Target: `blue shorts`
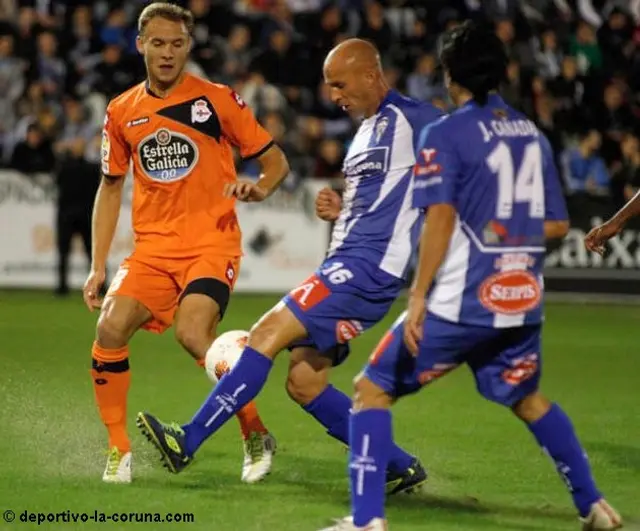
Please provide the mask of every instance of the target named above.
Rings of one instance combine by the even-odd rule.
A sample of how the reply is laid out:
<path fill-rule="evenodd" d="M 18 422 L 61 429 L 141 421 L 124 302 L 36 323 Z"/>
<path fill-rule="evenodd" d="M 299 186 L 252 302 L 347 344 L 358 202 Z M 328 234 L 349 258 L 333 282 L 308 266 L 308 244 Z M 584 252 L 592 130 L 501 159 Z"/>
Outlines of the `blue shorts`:
<path fill-rule="evenodd" d="M 402 281 L 361 260 L 332 259 L 323 263 L 314 274 L 284 297 L 283 301 L 307 330 L 307 338 L 290 346 L 290 349 L 299 346 L 312 346 L 333 360 L 333 366 L 338 365 L 345 360 L 349 352 L 349 341 L 353 339 L 382 320 L 388 312 L 403 286 Z"/>
<path fill-rule="evenodd" d="M 366 377 L 386 391 L 390 396 L 399 397 L 417 392 L 424 386 L 438 379 L 465 362 L 474 374 L 478 391 L 487 399 L 509 407 L 538 389 L 541 372 L 541 324 L 505 329 L 471 326 L 449 322 L 429 314 L 425 320 L 422 339 L 417 357 L 412 357 L 404 343 L 404 314 L 402 314 L 378 344 L 365 369 Z"/>

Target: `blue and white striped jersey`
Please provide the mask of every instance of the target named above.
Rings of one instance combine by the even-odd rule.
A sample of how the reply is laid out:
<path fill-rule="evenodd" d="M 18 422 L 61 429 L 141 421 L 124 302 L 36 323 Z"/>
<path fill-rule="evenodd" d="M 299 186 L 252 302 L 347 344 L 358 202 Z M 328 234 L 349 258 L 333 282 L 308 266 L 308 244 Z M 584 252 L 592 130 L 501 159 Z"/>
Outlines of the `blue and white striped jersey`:
<path fill-rule="evenodd" d="M 335 224 L 327 258 L 357 258 L 367 262 L 397 279 L 405 279 L 409 262 L 418 240 L 421 223 L 423 219 L 421 210 L 412 207 L 413 184 L 413 172 L 416 161 L 418 138 L 424 127 L 441 117 L 442 113 L 434 106 L 405 97 L 391 90 L 376 113 L 362 122 L 351 144 L 343 164 L 345 184 L 341 214 Z"/>
<path fill-rule="evenodd" d="M 429 294 L 428 311 L 448 321 L 478 326 L 505 328 L 541 323 L 542 319 L 543 269 L 545 254 L 544 220 L 568 220 L 567 210 L 549 142 L 531 121 L 511 108 L 498 95 L 491 95 L 486 107 L 470 102 L 422 131 L 420 141 L 422 148 L 416 168 L 413 206 L 425 209 L 434 204 L 452 204 L 457 212 L 457 221 L 447 254 Z"/>

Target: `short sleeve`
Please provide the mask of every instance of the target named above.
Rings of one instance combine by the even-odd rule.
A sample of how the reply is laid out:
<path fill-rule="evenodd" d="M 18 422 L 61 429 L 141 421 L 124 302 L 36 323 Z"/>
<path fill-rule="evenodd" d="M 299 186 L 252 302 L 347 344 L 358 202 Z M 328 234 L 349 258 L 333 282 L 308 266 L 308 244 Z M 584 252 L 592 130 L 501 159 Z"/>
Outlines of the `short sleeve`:
<path fill-rule="evenodd" d="M 128 144 L 122 135 L 122 131 L 117 116 L 117 111 L 111 102 L 107 108 L 103 125 L 101 151 L 101 162 L 102 172 L 104 175 L 116 177 L 124 176 L 128 170 L 131 153 Z"/>
<path fill-rule="evenodd" d="M 432 205 L 439 204 L 454 204 L 454 199 L 460 164 L 450 139 L 444 133 L 440 122 L 425 127 L 420 136 L 416 164 L 414 168 L 413 208 L 427 208 Z"/>
<path fill-rule="evenodd" d="M 540 142 L 542 150 L 543 164 L 544 198 L 545 196 L 545 219 L 551 221 L 564 221 L 569 219 L 566 203 L 556 165 L 554 160 L 552 148 L 546 137 L 542 135 Z"/>
<path fill-rule="evenodd" d="M 239 150 L 243 159 L 248 159 L 260 156 L 274 144 L 271 136 L 260 124 L 251 110 L 237 93 L 226 86 L 221 96 L 225 101 L 221 101 L 222 125 L 223 132 Z"/>

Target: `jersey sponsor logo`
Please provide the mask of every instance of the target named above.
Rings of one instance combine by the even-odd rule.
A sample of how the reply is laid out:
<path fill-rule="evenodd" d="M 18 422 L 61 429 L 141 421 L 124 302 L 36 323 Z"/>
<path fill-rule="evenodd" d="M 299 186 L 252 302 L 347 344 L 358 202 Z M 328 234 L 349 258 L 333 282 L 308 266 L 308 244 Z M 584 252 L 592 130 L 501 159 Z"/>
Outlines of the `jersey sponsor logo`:
<path fill-rule="evenodd" d="M 359 176 L 365 176 L 369 174 L 380 173 L 384 173 L 388 171 L 388 167 L 389 147 L 379 147 L 366 149 L 350 159 L 345 161 L 343 170 L 346 176 L 350 177 Z"/>
<path fill-rule="evenodd" d="M 347 343 L 354 339 L 362 333 L 364 329 L 362 325 L 359 321 L 353 320 L 342 320 L 337 322 L 336 327 L 336 336 L 338 343 L 343 344 Z"/>
<path fill-rule="evenodd" d="M 534 353 L 521 358 L 517 359 L 512 362 L 512 367 L 504 370 L 501 376 L 504 382 L 512 386 L 516 386 L 533 377 L 537 373 L 539 365 L 538 362 L 538 354 Z"/>
<path fill-rule="evenodd" d="M 528 271 L 520 270 L 510 270 L 512 271 L 499 272 L 487 278 L 481 285 L 478 291 L 479 300 L 483 306 L 491 312 L 510 315 L 528 312 L 538 307 L 542 298 L 542 291 L 535 276 Z"/>
<path fill-rule="evenodd" d="M 137 148 L 141 167 L 146 175 L 154 181 L 168 183 L 180 180 L 188 176 L 195 166 L 198 160 L 199 154 L 197 146 L 188 136 L 165 129 L 159 129 L 142 140 Z"/>
<path fill-rule="evenodd" d="M 199 99 L 194 102 L 191 107 L 191 123 L 203 123 L 207 122 L 212 115 L 212 111 L 208 108 L 207 101 L 202 99 Z"/>
<path fill-rule="evenodd" d="M 438 174 L 442 172 L 442 166 L 434 161 L 437 155 L 437 149 L 425 148 L 421 150 L 419 159 L 414 166 L 414 176 L 425 176 Z"/>
<path fill-rule="evenodd" d="M 109 135 L 105 129 L 102 134 L 101 153 L 102 173 L 106 175 L 110 174 L 109 166 L 110 150 L 110 142 Z"/>
<path fill-rule="evenodd" d="M 331 295 L 331 290 L 314 274 L 305 281 L 299 286 L 290 291 L 289 296 L 304 310 L 309 310 L 324 300 Z"/>

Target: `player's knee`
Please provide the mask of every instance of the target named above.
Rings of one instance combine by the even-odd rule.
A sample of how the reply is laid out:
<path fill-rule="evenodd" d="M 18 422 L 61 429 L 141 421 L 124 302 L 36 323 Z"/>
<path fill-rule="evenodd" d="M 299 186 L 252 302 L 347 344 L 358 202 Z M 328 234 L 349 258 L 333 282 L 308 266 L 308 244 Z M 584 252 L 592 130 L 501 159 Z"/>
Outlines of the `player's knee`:
<path fill-rule="evenodd" d="M 301 405 L 305 405 L 310 403 L 318 396 L 319 396 L 326 387 L 328 383 L 327 379 L 323 373 L 318 373 L 311 370 L 307 371 L 297 370 L 294 369 L 289 372 L 286 383 L 286 390 L 290 398 L 297 403 Z"/>
<path fill-rule="evenodd" d="M 544 416 L 548 412 L 551 407 L 551 402 L 542 394 L 536 391 L 536 392 L 531 393 L 522 399 L 515 402 L 511 408 L 516 416 L 528 424 L 535 422 Z"/>
<path fill-rule="evenodd" d="M 364 409 L 381 408 L 383 409 L 388 408 L 393 404 L 393 399 L 379 386 L 367 378 L 364 373 L 359 373 L 354 380 L 354 401 L 353 399 L 354 410 L 357 411 Z"/>
<path fill-rule="evenodd" d="M 97 323 L 97 328 L 96 332 L 98 344 L 104 348 L 121 348 L 127 344 L 131 336 L 130 325 L 129 321 L 126 315 L 121 313 L 115 312 L 108 308 L 101 313 Z"/>
<path fill-rule="evenodd" d="M 195 323 L 191 322 L 176 325 L 175 335 L 179 344 L 192 355 L 198 358 L 204 358 L 211 342 L 210 333 L 206 330 L 204 330 Z"/>

